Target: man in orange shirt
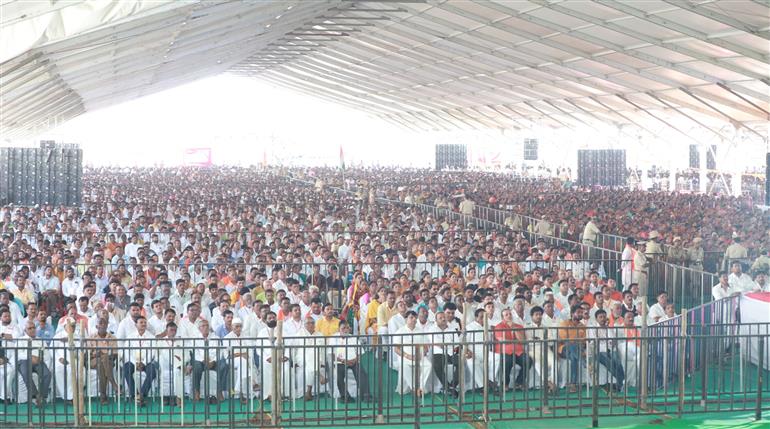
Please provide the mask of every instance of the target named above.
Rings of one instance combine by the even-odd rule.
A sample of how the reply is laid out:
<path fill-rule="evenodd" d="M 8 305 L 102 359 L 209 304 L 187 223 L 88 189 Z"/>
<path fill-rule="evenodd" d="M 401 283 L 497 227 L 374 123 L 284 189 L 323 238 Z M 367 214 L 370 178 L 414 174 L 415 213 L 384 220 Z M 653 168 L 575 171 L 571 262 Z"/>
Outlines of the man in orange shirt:
<path fill-rule="evenodd" d="M 532 359 L 525 353 L 525 345 L 526 337 L 523 326 L 514 323 L 512 311 L 507 308 L 502 311 L 503 321 L 493 328 L 495 341 L 494 348 L 495 353 L 500 355 L 502 370 L 500 381 L 504 390 L 507 385 L 514 363 L 521 368 L 515 380 L 515 388 L 521 390 L 525 389 L 527 385 L 527 376 L 533 364 Z M 496 391 L 496 386 L 492 388 Z"/>
<path fill-rule="evenodd" d="M 579 375 L 582 368 L 581 361 L 584 361 L 584 355 L 586 332 L 585 326 L 581 322 L 584 316 L 582 307 L 574 304 L 571 308 L 571 318 L 562 322 L 559 329 L 558 336 L 561 341 L 559 347 L 559 355 L 569 361 L 569 380 L 568 385 L 570 394 L 577 391 L 577 384 L 579 384 Z"/>

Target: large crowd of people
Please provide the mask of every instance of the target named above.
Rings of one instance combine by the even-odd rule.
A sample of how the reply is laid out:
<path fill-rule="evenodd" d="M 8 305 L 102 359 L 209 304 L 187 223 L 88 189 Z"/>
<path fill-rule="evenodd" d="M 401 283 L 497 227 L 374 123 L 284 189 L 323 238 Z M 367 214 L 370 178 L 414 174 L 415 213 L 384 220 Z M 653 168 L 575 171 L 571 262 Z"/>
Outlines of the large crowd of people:
<path fill-rule="evenodd" d="M 728 247 L 737 243 L 746 250 L 745 259 L 765 254 L 770 250 L 770 216 L 755 207 L 752 199 L 709 195 L 610 189 L 579 189 L 558 178 L 546 179 L 520 178 L 498 173 L 478 172 L 441 172 L 428 174 L 424 171 L 383 169 L 361 170 L 343 175 L 332 169 L 313 169 L 303 172 L 307 176 L 323 176 L 328 183 L 363 188 L 364 192 L 402 201 L 429 204 L 462 212 L 469 208 L 484 206 L 526 215 L 539 220 L 541 232 L 578 242 L 585 224 L 592 218 L 601 231 L 618 236 L 647 240 L 654 233 L 662 246 L 673 245 L 678 236 L 686 249 L 695 246 L 708 254 L 719 253 L 724 256 L 714 268 L 728 271 L 729 259 L 736 259 L 733 253 L 724 254 Z M 702 269 L 703 258 L 686 261 L 687 265 Z M 522 221 L 513 216 L 511 226 L 522 225 Z"/>
<path fill-rule="evenodd" d="M 86 358 L 77 358 L 96 379 L 94 392 L 105 405 L 119 395 L 143 405 L 158 391 L 169 406 L 185 399 L 220 401 L 226 398 L 271 400 L 274 392 L 310 400 L 325 392 L 346 401 L 367 400 L 372 394 L 363 355 L 376 349 L 400 379 L 395 391 L 455 395 L 482 387 L 527 389 L 535 386 L 531 371 L 547 375 L 543 388 L 576 390 L 587 381 L 583 371 L 590 341 L 601 341 L 596 358 L 609 371 L 609 389 L 624 389 L 638 378 L 639 326 L 674 318 L 675 307 L 662 292 L 648 308 L 644 303 L 646 253 L 654 258 L 662 241 L 671 260 L 688 261 L 682 241 L 704 236 L 718 244 L 763 246 L 768 242 L 767 221 L 742 205 L 741 200 L 622 191 L 570 192 L 558 181 L 513 179 L 485 173 L 436 173 L 414 170 L 265 170 L 217 167 L 209 168 L 85 169 L 83 203 L 80 207 L 2 207 L 0 219 L 0 400 L 44 404 L 51 399 L 72 400 L 80 377 L 65 345 L 77 340 Z M 516 213 L 530 214 L 564 228 L 574 246 L 564 246 L 526 234 L 513 222 L 504 229 L 480 229 L 466 219 L 427 214 L 409 203 L 425 203 L 473 217 L 474 202 Z M 649 240 L 628 240 L 629 255 L 617 273 L 586 253 L 599 229 Z M 732 263 L 733 274 L 714 289 L 715 296 L 770 289 L 763 274 L 752 280 Z M 270 349 L 284 341 L 288 349 L 277 357 Z M 482 359 L 487 342 L 491 356 L 486 370 Z M 279 365 L 281 390 L 272 384 Z M 356 390 L 348 388 L 349 377 L 356 380 Z M 354 192 L 335 192 L 332 184 Z M 489 327 L 490 338 L 477 337 Z"/>

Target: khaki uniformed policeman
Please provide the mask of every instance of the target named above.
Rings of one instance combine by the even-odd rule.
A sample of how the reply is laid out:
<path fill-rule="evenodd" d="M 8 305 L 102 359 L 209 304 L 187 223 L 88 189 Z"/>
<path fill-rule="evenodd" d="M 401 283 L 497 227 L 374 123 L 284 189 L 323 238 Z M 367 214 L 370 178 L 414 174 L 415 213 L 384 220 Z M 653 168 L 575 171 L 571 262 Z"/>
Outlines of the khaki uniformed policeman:
<path fill-rule="evenodd" d="M 701 244 L 703 240 L 699 237 L 696 237 L 693 241 L 691 246 L 687 250 L 687 263 L 690 268 L 701 271 L 703 270 L 704 250 Z"/>
<path fill-rule="evenodd" d="M 746 262 L 748 255 L 748 249 L 741 244 L 741 237 L 734 237 L 734 243 L 726 248 L 722 263 L 722 269 L 726 272 L 732 261 L 737 260 L 740 262 Z"/>
<path fill-rule="evenodd" d="M 649 233 L 649 239 L 646 244 L 646 248 L 645 253 L 647 257 L 659 257 L 665 255 L 660 245 L 657 241 L 659 239 L 659 235 L 657 231 L 654 230 Z"/>
<path fill-rule="evenodd" d="M 674 238 L 672 246 L 668 246 L 666 252 L 667 262 L 677 265 L 684 265 L 687 258 L 687 251 L 682 246 L 682 238 L 678 236 Z"/>

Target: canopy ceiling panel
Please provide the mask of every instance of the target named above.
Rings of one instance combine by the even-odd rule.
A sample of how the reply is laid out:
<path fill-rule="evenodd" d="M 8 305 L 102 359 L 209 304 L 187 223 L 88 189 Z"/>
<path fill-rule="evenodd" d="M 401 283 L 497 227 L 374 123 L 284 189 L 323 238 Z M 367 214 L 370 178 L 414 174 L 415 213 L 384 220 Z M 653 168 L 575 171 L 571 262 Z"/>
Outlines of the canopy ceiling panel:
<path fill-rule="evenodd" d="M 223 72 L 254 78 L 368 113 L 412 130 L 554 127 L 635 127 L 651 134 L 683 122 L 716 130 L 731 124 L 765 140 L 770 113 L 770 7 L 762 1 L 652 0 L 643 2 L 540 0 L 519 1 L 407 0 L 247 1 L 27 2 L 19 0 L 1 3 L 0 134 L 13 136 L 34 133 L 79 114 Z"/>

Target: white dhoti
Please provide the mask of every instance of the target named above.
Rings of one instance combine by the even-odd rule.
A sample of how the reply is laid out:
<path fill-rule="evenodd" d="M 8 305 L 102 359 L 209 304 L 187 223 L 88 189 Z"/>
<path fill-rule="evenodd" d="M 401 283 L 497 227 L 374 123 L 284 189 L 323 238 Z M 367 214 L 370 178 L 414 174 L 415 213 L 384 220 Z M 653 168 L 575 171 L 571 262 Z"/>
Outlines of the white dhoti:
<path fill-rule="evenodd" d="M 280 394 L 283 396 L 291 396 L 298 397 L 296 385 L 296 375 L 289 376 L 292 370 L 290 361 L 288 360 L 283 362 L 281 370 L 281 390 Z M 265 399 L 273 394 L 273 384 L 274 370 L 273 363 L 267 361 L 267 357 L 262 359 L 262 368 L 258 384 L 261 384 L 262 397 Z"/>
<path fill-rule="evenodd" d="M 4 365 L 0 365 L 0 400 L 13 399 L 15 395 L 13 393 L 13 386 L 15 382 L 16 378 L 16 369 L 12 361 L 8 360 Z"/>
<path fill-rule="evenodd" d="M 535 346 L 531 347 L 529 355 L 532 357 L 534 364 L 534 369 L 540 377 L 535 380 L 533 380 L 536 385 L 540 385 L 545 371 L 547 371 L 547 381 L 555 384 L 557 379 L 556 372 L 555 356 L 552 350 L 548 347 L 544 348 L 542 343 L 537 343 Z"/>
<path fill-rule="evenodd" d="M 483 355 L 474 355 L 474 357 L 465 359 L 465 391 L 483 388 L 485 375 L 484 370 Z"/>
<path fill-rule="evenodd" d="M 66 365 L 57 360 L 54 365 L 54 383 L 56 387 L 56 397 L 66 400 L 73 400 L 73 385 L 72 368 L 70 362 Z"/>
<path fill-rule="evenodd" d="M 158 371 L 158 379 L 161 396 L 166 397 L 172 396 L 181 398 L 183 395 L 183 388 L 184 378 L 182 371 L 181 364 L 177 365 L 171 365 L 167 362 L 161 362 Z"/>
<path fill-rule="evenodd" d="M 425 356 L 420 359 L 419 368 L 417 367 L 416 362 L 406 359 L 401 359 L 397 364 L 398 368 L 398 382 L 396 392 L 402 394 L 409 394 L 417 388 L 426 393 L 428 382 L 432 374 L 432 364 L 429 357 Z M 415 379 L 415 372 L 419 370 L 417 386 L 414 385 Z"/>
<path fill-rule="evenodd" d="M 621 341 L 618 345 L 618 352 L 620 360 L 625 372 L 625 385 L 631 387 L 637 386 L 639 361 L 639 351 L 635 342 L 631 341 Z"/>
<path fill-rule="evenodd" d="M 232 358 L 233 370 L 233 390 L 235 395 L 247 398 L 257 396 L 253 387 L 254 384 L 258 384 L 255 369 L 248 356 L 248 355 L 240 357 Z"/>

